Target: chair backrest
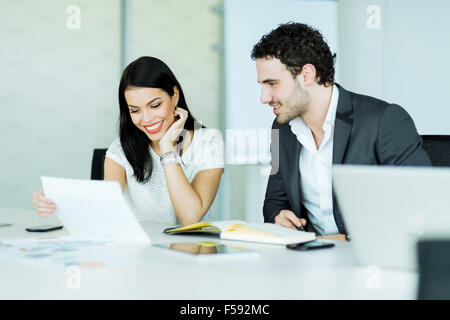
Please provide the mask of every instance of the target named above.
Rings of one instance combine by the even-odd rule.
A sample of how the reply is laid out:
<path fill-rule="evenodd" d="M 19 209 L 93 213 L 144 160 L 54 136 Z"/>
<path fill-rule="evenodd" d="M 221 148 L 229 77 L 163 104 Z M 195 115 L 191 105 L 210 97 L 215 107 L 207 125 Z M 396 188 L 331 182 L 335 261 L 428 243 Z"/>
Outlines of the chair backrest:
<path fill-rule="evenodd" d="M 441 166 L 450 167 L 450 135 L 422 135 L 423 143 L 423 147 L 429 156 L 433 166 Z"/>
<path fill-rule="evenodd" d="M 450 239 L 444 240 L 423 240 L 418 242 L 418 255 L 419 277 L 419 285 L 418 298 L 426 300 L 446 300 L 450 299 Z"/>
<path fill-rule="evenodd" d="M 103 180 L 104 176 L 104 164 L 105 156 L 107 149 L 94 149 L 92 161 L 91 172 L 91 180 Z"/>

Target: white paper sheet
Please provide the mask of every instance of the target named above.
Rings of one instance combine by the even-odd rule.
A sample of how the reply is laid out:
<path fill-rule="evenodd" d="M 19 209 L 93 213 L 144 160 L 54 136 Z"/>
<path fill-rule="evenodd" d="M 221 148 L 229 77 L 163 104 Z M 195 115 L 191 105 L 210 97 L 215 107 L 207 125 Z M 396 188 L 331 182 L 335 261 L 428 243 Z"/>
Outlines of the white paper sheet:
<path fill-rule="evenodd" d="M 142 228 L 135 216 L 127 204 L 124 197 L 119 183 L 115 181 L 107 181 L 87 180 L 67 179 L 48 177 L 41 177 L 42 182 L 45 195 L 55 203 L 57 208 L 55 212 L 66 229 L 74 236 L 97 236 L 124 242 L 150 242 L 150 238 Z"/>

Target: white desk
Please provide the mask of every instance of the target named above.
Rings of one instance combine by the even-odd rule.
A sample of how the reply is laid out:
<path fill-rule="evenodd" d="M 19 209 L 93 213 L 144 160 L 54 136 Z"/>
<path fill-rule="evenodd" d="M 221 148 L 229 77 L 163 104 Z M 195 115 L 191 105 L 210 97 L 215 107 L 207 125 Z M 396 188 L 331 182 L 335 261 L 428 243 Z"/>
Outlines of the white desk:
<path fill-rule="evenodd" d="M 110 264 L 98 267 L 80 267 L 80 289 L 69 289 L 67 284 L 69 275 L 66 267 L 24 263 L 20 260 L 0 256 L 0 299 L 198 299 L 202 300 L 221 299 L 355 299 L 416 299 L 418 278 L 417 273 L 381 270 L 378 281 L 373 285 L 374 270 L 358 265 L 350 243 L 336 242 L 335 248 L 305 252 L 289 250 L 283 246 L 265 245 L 232 241 L 234 245 L 251 248 L 260 251 L 260 256 L 252 260 L 199 263 L 194 260 L 168 254 L 148 245 L 116 245 L 99 248 L 99 257 L 108 255 L 125 262 L 118 265 Z M 11 222 L 13 226 L 0 228 L 0 239 L 31 237 L 53 235 L 66 235 L 67 231 L 57 231 L 45 234 L 29 233 L 24 230 L 25 227 L 43 224 L 58 224 L 57 217 L 39 218 L 33 211 L 13 209 L 0 209 L 0 222 Z M 182 242 L 202 240 L 215 241 L 216 239 L 209 237 L 167 235 L 160 233 L 167 225 L 145 223 L 144 227 L 151 236 L 153 242 Z"/>

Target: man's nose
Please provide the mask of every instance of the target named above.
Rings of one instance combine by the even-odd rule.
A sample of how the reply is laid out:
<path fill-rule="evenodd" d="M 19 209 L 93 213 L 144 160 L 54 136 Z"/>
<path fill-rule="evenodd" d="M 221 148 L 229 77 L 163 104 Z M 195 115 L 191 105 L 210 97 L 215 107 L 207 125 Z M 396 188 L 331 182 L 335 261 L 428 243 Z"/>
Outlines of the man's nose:
<path fill-rule="evenodd" d="M 271 102 L 272 100 L 272 98 L 269 90 L 263 88 L 261 91 L 260 102 L 263 104 L 267 104 Z"/>

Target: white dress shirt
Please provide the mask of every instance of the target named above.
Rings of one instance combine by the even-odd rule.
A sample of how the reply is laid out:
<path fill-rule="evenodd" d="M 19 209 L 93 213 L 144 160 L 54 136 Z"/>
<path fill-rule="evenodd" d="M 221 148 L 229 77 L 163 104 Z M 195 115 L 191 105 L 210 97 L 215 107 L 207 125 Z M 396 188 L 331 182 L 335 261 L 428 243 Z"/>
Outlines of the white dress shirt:
<path fill-rule="evenodd" d="M 298 117 L 289 122 L 292 131 L 296 136 L 302 147 L 300 153 L 299 166 L 302 197 L 302 203 L 306 209 L 310 221 L 318 232 L 322 235 L 339 233 L 333 214 L 332 183 L 332 167 L 334 127 L 339 94 L 337 86 L 333 84 L 332 95 L 326 118 L 322 127 L 324 134 L 320 147 L 317 149 L 313 135 L 310 129 L 300 117 Z"/>

